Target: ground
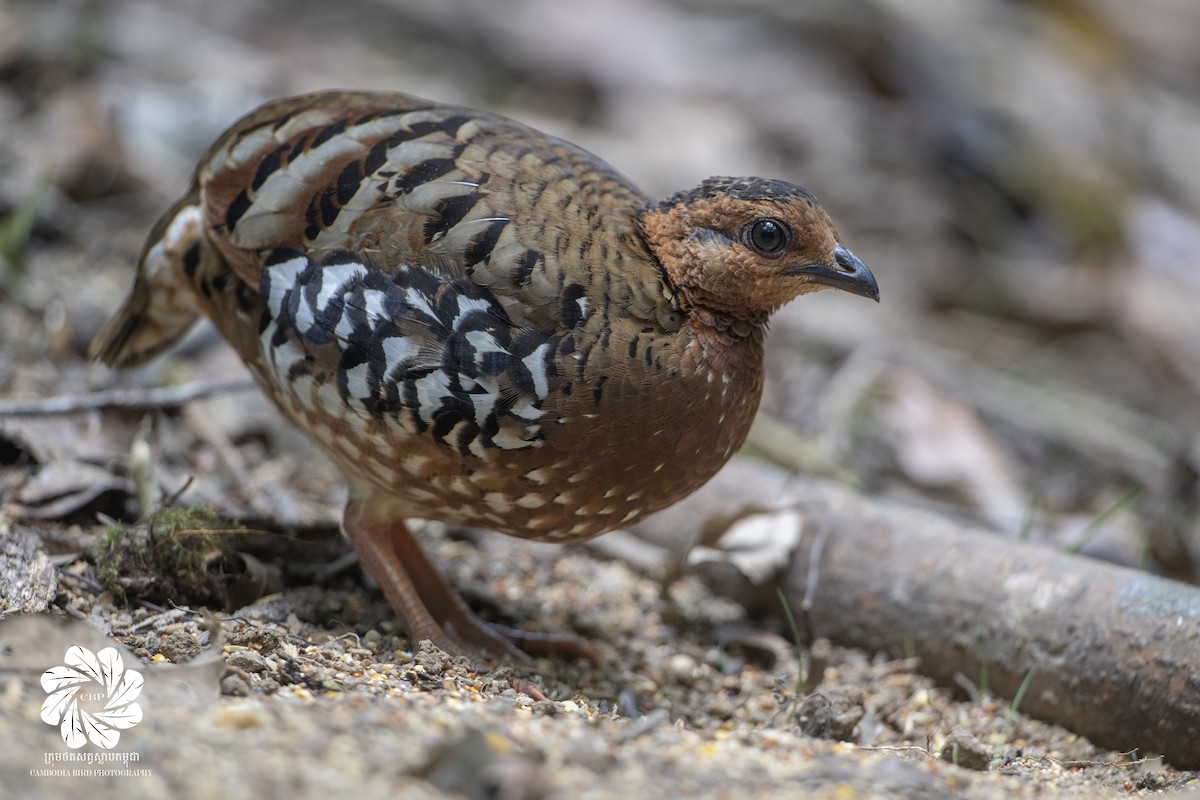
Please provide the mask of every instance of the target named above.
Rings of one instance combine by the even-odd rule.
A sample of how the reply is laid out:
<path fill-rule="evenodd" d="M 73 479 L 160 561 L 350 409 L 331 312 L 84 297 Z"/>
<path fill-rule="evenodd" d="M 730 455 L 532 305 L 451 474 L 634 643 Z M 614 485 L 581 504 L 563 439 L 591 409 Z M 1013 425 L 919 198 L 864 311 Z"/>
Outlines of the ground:
<path fill-rule="evenodd" d="M 881 284 L 881 306 L 850 297 L 803 298 L 773 324 L 762 419 L 744 455 L 995 529 L 997 549 L 1022 538 L 1197 583 L 1197 322 L 1200 185 L 1191 160 L 1199 131 L 1197 9 L 1181 3 L 930 3 L 615 2 L 577 7 L 531 0 L 510 4 L 279 3 L 9 2 L 0 5 L 0 351 L 0 586 L 0 682 L 0 797 L 320 795 L 518 797 L 702 796 L 1087 797 L 1197 790 L 1198 778 L 1146 753 L 1101 751 L 1073 732 L 1028 718 L 970 674 L 951 689 L 924 677 L 920 664 L 814 641 L 798 649 L 786 624 L 751 613 L 692 571 L 667 585 L 619 539 L 563 549 L 430 524 L 420 531 L 434 557 L 481 615 L 510 625 L 578 634 L 597 644 L 599 664 L 503 663 L 484 673 L 409 640 L 336 533 L 344 490 L 334 468 L 245 384 L 241 364 L 205 326 L 167 357 L 127 374 L 88 363 L 85 346 L 126 290 L 141 242 L 156 216 L 185 188 L 189 166 L 217 132 L 261 99 L 321 87 L 390 88 L 504 112 L 591 148 L 658 197 L 714 174 L 763 174 L 801 182 L 817 194 Z M 57 729 L 41 721 L 41 672 L 74 644 L 108 647 L 119 641 L 125 665 L 146 675 L 141 723 L 123 731 L 116 752 L 135 753 L 146 778 L 48 778 L 30 774 L 66 748 Z M 162 500 L 174 513 L 139 522 L 141 507 Z M 192 401 L 154 393 L 179 386 Z"/>

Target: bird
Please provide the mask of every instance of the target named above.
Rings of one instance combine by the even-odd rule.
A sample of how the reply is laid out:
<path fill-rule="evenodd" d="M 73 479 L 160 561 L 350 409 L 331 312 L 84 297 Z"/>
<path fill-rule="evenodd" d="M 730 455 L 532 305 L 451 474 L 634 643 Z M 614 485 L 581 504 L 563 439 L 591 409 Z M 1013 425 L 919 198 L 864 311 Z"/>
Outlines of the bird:
<path fill-rule="evenodd" d="M 423 518 L 548 542 L 575 542 L 630 524 L 687 496 L 705 483 L 742 445 L 759 404 L 764 381 L 764 338 L 771 313 L 800 295 L 831 287 L 879 301 L 878 285 L 870 269 L 844 245 L 838 229 L 810 191 L 784 180 L 717 176 L 656 202 L 598 156 L 505 116 L 391 92 L 329 90 L 266 102 L 228 128 L 199 160 L 188 191 L 150 229 L 128 297 L 91 343 L 92 357 L 119 369 L 142 364 L 166 350 L 204 315 L 233 347 L 271 402 L 338 465 L 350 488 L 341 528 L 414 642 L 427 639 L 447 652 L 486 666 L 483 655 L 595 657 L 590 645 L 569 635 L 519 631 L 480 619 L 432 565 L 405 522 Z"/>

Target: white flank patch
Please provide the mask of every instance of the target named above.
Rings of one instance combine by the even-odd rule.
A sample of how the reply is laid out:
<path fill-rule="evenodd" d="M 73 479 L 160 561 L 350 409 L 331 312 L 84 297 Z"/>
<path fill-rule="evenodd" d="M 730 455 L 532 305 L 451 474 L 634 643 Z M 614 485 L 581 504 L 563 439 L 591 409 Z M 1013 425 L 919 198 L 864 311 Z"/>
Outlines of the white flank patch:
<path fill-rule="evenodd" d="M 301 256 L 286 261 L 272 266 L 268 270 L 269 282 L 269 294 L 267 300 L 268 306 L 273 316 L 277 318 L 281 313 L 284 295 L 287 291 L 296 287 L 298 275 L 308 266 L 308 258 Z"/>
<path fill-rule="evenodd" d="M 382 348 L 386 367 L 384 376 L 393 377 L 392 372 L 401 364 L 412 360 L 419 352 L 418 344 L 410 337 L 398 336 L 386 338 L 382 342 Z"/>
<path fill-rule="evenodd" d="M 414 308 L 432 318 L 436 319 L 437 316 L 425 297 L 421 292 L 414 289 L 409 289 L 405 291 L 405 300 Z"/>
<path fill-rule="evenodd" d="M 465 420 L 460 420 L 443 436 L 444 440 L 449 443 L 457 443 L 461 432 L 467 423 Z"/>
<path fill-rule="evenodd" d="M 352 280 L 366 274 L 367 269 L 364 265 L 356 263 L 344 263 L 324 267 L 320 272 L 321 287 L 316 299 L 316 310 L 324 311 L 333 297 L 344 295 L 346 291 L 345 287 Z"/>
<path fill-rule="evenodd" d="M 363 291 L 364 310 L 368 319 L 373 320 L 379 320 L 385 318 L 384 303 L 386 297 L 385 293 L 379 290 L 372 289 Z"/>
<path fill-rule="evenodd" d="M 370 396 L 368 380 L 369 364 L 365 362 L 345 371 L 348 395 L 351 397 L 360 400 L 364 399 Z"/>
<path fill-rule="evenodd" d="M 444 400 L 450 393 L 448 376 L 441 370 L 435 370 L 412 382 L 417 392 L 418 410 L 420 418 L 428 424 L 433 424 L 433 415 L 442 405 Z"/>
<path fill-rule="evenodd" d="M 503 449 L 510 450 L 523 449 L 535 446 L 539 446 L 541 442 L 532 442 L 526 441 L 514 435 L 509 431 L 505 429 L 501 429 L 492 439 L 494 445 Z"/>
<path fill-rule="evenodd" d="M 474 418 L 477 425 L 482 429 L 488 418 L 493 412 L 499 393 L 498 388 L 492 379 L 488 381 L 478 383 L 485 389 L 484 393 L 469 395 L 474 411 Z"/>
<path fill-rule="evenodd" d="M 361 292 L 362 297 L 361 302 L 356 300 L 357 307 L 364 313 L 368 321 L 368 325 L 372 326 L 383 317 L 383 302 L 385 298 L 384 293 L 378 290 L 365 290 Z M 346 304 L 335 328 L 336 335 L 344 340 L 349 338 L 354 328 L 353 317 L 350 313 L 350 304 Z"/>
<path fill-rule="evenodd" d="M 343 341 L 347 341 L 353 332 L 353 322 L 348 314 L 343 313 L 339 318 L 334 330 L 335 337 Z"/>
<path fill-rule="evenodd" d="M 459 312 L 453 324 L 453 329 L 457 331 L 468 314 L 473 311 L 486 311 L 491 307 L 485 300 L 460 297 L 458 301 Z"/>
<path fill-rule="evenodd" d="M 546 398 L 549 391 L 546 369 L 546 357 L 550 343 L 546 341 L 521 361 L 529 371 L 534 381 L 535 395 L 540 399 Z"/>
<path fill-rule="evenodd" d="M 544 412 L 538 409 L 533 405 L 533 401 L 527 399 L 523 399 L 513 404 L 509 411 L 511 415 L 523 420 L 530 422 L 535 422 L 540 419 Z"/>
<path fill-rule="evenodd" d="M 271 340 L 276 331 L 276 326 L 272 324 L 264 331 L 261 345 L 264 352 L 269 356 L 273 369 L 275 381 L 286 384 L 288 372 L 292 364 L 304 358 L 303 351 L 290 340 L 277 347 L 272 347 Z"/>
<path fill-rule="evenodd" d="M 489 353 L 506 352 L 503 348 L 490 333 L 483 331 L 469 331 L 465 336 L 466 339 L 476 352 L 475 365 L 479 369 L 482 365 L 484 355 Z"/>

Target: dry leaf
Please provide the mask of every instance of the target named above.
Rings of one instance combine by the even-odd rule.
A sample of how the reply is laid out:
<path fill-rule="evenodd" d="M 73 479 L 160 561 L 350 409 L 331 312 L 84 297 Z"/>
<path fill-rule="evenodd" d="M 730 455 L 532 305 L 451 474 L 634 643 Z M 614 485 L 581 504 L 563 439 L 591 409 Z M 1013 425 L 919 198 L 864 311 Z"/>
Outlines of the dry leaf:
<path fill-rule="evenodd" d="M 894 373 L 888 380 L 888 401 L 885 416 L 893 435 L 893 445 L 897 462 L 907 478 L 920 486 L 941 491 L 952 491 L 973 506 L 981 515 L 998 528 L 1012 532 L 1018 531 L 1026 506 L 1026 496 L 1019 486 L 1014 466 L 972 409 L 939 392 L 916 372 L 906 370 Z"/>

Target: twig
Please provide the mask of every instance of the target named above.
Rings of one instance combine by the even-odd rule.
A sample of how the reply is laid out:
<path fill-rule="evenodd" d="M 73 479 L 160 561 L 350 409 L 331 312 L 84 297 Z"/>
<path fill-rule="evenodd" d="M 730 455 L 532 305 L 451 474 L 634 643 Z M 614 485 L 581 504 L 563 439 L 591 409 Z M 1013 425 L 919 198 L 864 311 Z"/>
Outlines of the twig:
<path fill-rule="evenodd" d="M 190 401 L 217 394 L 243 390 L 254 386 L 253 381 L 248 375 L 239 377 L 200 380 L 169 387 L 106 390 L 82 395 L 69 395 L 27 400 L 0 400 L 0 417 L 11 416 L 42 416 L 61 415 L 108 408 L 119 408 L 129 410 L 147 410 L 178 407 Z"/>
<path fill-rule="evenodd" d="M 659 708 L 638 719 L 613 737 L 616 742 L 627 742 L 645 735 L 669 720 L 671 715 L 666 708 Z"/>
<path fill-rule="evenodd" d="M 190 609 L 177 607 L 168 610 L 160 614 L 155 614 L 125 629 L 122 634 L 127 635 L 134 634 L 148 628 L 173 622 L 179 619 L 193 615 L 195 612 Z"/>
<path fill-rule="evenodd" d="M 935 754 L 928 749 L 917 745 L 858 745 L 858 749 L 863 751 L 878 752 L 891 752 L 905 754 L 915 752 L 929 759 L 936 759 Z"/>

